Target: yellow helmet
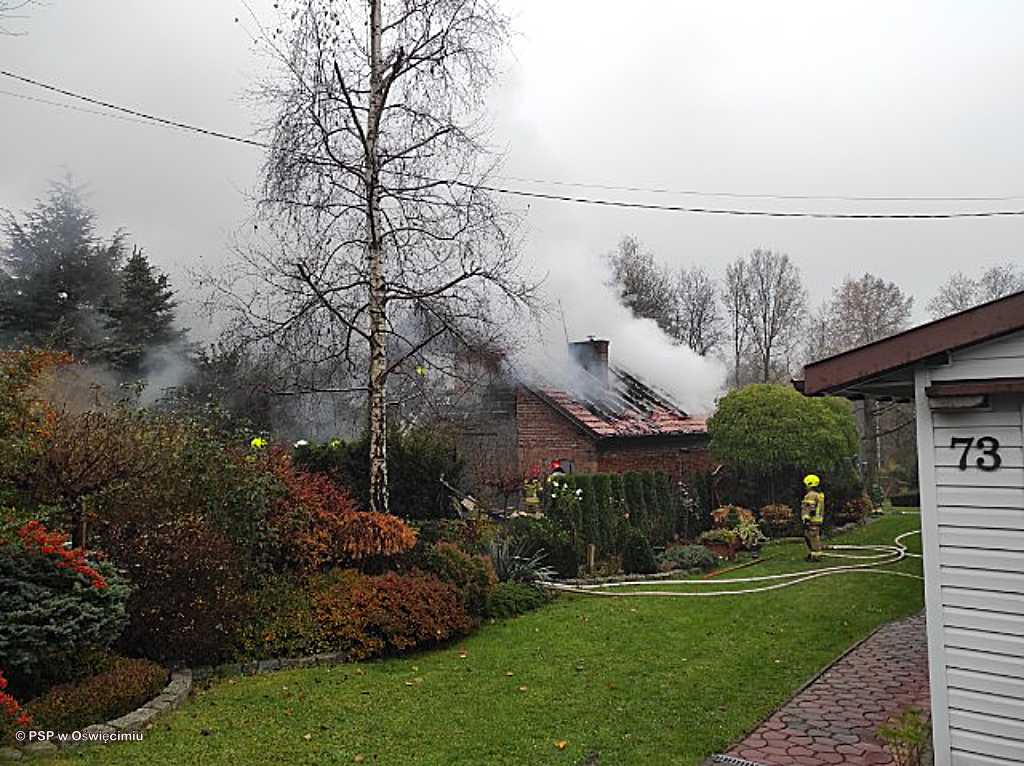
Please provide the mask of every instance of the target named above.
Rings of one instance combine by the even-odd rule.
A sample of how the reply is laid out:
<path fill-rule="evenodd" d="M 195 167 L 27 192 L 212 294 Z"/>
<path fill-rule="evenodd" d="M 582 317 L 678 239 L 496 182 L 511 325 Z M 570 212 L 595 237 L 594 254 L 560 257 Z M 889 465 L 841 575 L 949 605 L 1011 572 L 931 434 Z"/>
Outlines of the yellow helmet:
<path fill-rule="evenodd" d="M 263 448 L 267 446 L 268 442 L 265 438 L 257 436 L 253 438 L 250 442 L 250 447 L 253 449 L 258 450 Z"/>
<path fill-rule="evenodd" d="M 814 474 L 809 474 L 803 478 L 803 482 L 806 488 L 811 489 L 819 486 L 820 482 L 820 478 Z"/>

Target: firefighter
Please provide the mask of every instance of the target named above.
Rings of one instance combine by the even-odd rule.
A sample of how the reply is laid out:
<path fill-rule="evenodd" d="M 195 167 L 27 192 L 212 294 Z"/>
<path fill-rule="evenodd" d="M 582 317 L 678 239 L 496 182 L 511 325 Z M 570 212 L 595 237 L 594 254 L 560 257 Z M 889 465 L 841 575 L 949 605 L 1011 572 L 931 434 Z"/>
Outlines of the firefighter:
<path fill-rule="evenodd" d="M 824 494 L 820 489 L 820 479 L 817 475 L 809 474 L 803 480 L 806 492 L 801 505 L 801 514 L 804 530 L 804 535 L 808 550 L 807 561 L 820 561 L 823 548 L 821 540 L 821 529 L 824 519 Z"/>
<path fill-rule="evenodd" d="M 539 466 L 534 466 L 528 477 L 524 482 L 523 494 L 525 509 L 527 512 L 534 513 L 539 512 L 541 505 L 541 498 L 542 484 L 540 476 L 541 472 Z"/>

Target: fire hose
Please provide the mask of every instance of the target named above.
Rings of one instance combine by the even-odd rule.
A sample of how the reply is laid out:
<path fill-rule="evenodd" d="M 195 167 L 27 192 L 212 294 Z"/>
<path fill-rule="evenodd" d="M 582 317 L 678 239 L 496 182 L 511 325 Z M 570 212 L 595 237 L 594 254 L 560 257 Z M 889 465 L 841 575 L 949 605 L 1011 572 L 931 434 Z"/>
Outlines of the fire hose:
<path fill-rule="evenodd" d="M 919 529 L 898 535 L 891 545 L 833 545 L 826 547 L 825 557 L 860 560 L 864 563 L 841 565 L 788 573 L 718 580 L 700 579 L 663 579 L 584 584 L 545 582 L 545 587 L 556 591 L 598 596 L 622 597 L 626 596 L 659 597 L 711 597 L 760 593 L 777 590 L 824 577 L 843 574 L 882 574 L 924 580 L 920 575 L 880 568 L 894 564 L 907 558 L 921 558 L 921 554 L 910 553 L 902 541 L 909 536 L 921 533 Z M 716 586 L 737 585 L 752 585 L 744 589 L 702 590 L 688 592 L 664 590 L 635 590 L 612 592 L 616 589 L 657 585 Z"/>

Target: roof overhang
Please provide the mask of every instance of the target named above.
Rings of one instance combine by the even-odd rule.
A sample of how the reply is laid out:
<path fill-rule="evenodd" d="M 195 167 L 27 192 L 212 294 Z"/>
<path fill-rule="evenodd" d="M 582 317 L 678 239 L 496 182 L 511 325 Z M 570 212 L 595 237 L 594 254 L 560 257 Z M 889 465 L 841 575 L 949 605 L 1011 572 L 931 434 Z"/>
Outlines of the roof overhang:
<path fill-rule="evenodd" d="M 877 398 L 913 398 L 914 368 L 921 364 L 938 364 L 947 362 L 951 351 L 990 340 L 1024 328 L 1024 292 L 1020 292 L 917 327 L 873 343 L 805 365 L 801 391 L 808 395 L 839 395 L 854 398 L 869 396 Z"/>

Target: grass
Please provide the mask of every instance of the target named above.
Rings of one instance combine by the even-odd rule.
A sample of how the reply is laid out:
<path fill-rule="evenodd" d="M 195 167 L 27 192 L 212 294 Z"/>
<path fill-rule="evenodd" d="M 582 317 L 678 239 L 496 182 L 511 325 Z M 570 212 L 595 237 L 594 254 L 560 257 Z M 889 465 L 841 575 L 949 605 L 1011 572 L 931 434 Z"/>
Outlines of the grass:
<path fill-rule="evenodd" d="M 458 644 L 413 656 L 353 665 L 292 671 L 218 682 L 146 733 L 145 741 L 88 748 L 61 755 L 53 764 L 378 764 L 382 765 L 579 764 L 592 752 L 600 753 L 600 764 L 698 764 L 710 753 L 721 752 L 787 699 L 799 686 L 880 624 L 918 611 L 923 606 L 920 580 L 876 575 L 845 575 L 824 578 L 769 593 L 704 599 L 564 597 L 536 613 L 490 625 Z M 918 517 L 890 514 L 836 541 L 846 543 L 888 543 L 899 533 L 917 528 Z M 735 578 L 807 568 L 800 545 L 787 543 L 766 547 L 770 560 L 735 572 Z M 920 573 L 920 560 L 907 560 L 892 568 Z M 919 553 L 916 535 L 906 542 Z"/>

